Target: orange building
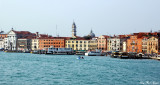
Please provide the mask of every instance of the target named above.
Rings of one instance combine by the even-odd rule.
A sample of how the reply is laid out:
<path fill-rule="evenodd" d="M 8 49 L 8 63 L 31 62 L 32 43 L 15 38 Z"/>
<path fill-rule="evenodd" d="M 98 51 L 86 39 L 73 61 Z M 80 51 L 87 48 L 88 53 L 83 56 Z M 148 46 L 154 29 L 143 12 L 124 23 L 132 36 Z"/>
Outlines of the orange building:
<path fill-rule="evenodd" d="M 0 34 L 0 39 L 2 39 L 7 38 L 7 34 Z"/>
<path fill-rule="evenodd" d="M 142 40 L 141 35 L 133 35 L 132 37 L 131 35 L 129 39 L 127 39 L 127 52 L 134 52 L 141 53 L 142 51 Z"/>
<path fill-rule="evenodd" d="M 55 48 L 64 48 L 65 46 L 65 39 L 67 38 L 63 37 L 42 37 L 37 39 L 39 39 L 39 49 L 42 50 L 48 48 L 52 46 Z"/>

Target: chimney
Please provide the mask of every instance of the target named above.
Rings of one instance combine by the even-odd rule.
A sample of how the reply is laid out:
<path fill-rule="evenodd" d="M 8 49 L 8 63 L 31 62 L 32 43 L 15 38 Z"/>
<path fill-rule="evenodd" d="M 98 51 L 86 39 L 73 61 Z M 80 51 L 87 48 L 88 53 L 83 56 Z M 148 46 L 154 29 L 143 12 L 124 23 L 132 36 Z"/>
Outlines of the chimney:
<path fill-rule="evenodd" d="M 36 32 L 36 37 L 39 37 L 39 32 Z"/>

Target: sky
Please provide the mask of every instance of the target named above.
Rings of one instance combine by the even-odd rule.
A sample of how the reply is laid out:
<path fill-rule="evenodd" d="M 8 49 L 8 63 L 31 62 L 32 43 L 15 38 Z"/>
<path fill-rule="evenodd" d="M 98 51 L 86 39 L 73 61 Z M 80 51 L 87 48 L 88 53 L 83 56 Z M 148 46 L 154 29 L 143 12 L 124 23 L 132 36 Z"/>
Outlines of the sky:
<path fill-rule="evenodd" d="M 156 31 L 160 30 L 160 0 L 0 0 L 0 29 L 6 32 L 10 31 L 13 26 L 14 30 L 21 31 L 27 31 L 34 32 L 32 33 L 38 32 L 42 34 L 47 34 L 51 35 L 56 36 L 56 34 L 59 34 L 59 36 L 65 36 L 69 37 L 72 35 L 71 30 L 72 30 L 72 26 L 73 20 L 76 24 L 77 28 L 77 35 L 80 36 L 84 36 L 89 34 L 91 29 L 92 29 L 96 36 L 107 35 L 113 35 L 128 34 L 138 32 L 143 32 Z"/>

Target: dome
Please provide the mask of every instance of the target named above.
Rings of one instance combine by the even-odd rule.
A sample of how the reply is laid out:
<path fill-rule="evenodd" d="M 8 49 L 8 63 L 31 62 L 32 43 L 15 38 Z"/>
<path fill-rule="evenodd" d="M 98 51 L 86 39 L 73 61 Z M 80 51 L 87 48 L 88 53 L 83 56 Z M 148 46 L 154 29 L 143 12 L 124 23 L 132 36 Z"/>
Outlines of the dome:
<path fill-rule="evenodd" d="M 89 36 L 93 37 L 91 38 L 95 37 L 95 35 L 92 31 L 91 29 L 91 33 L 90 31 Z"/>

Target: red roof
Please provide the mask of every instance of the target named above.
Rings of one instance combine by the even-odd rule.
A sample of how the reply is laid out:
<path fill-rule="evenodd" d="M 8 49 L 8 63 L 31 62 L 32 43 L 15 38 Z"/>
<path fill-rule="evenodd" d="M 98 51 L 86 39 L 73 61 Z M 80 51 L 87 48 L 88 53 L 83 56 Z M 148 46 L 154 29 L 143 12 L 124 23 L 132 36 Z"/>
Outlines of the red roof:
<path fill-rule="evenodd" d="M 27 34 L 31 34 L 31 32 L 27 31 L 13 31 L 17 34 L 24 34 L 22 35 Z"/>
<path fill-rule="evenodd" d="M 111 36 L 105 35 L 101 35 L 104 36 L 106 39 L 110 37 Z"/>

